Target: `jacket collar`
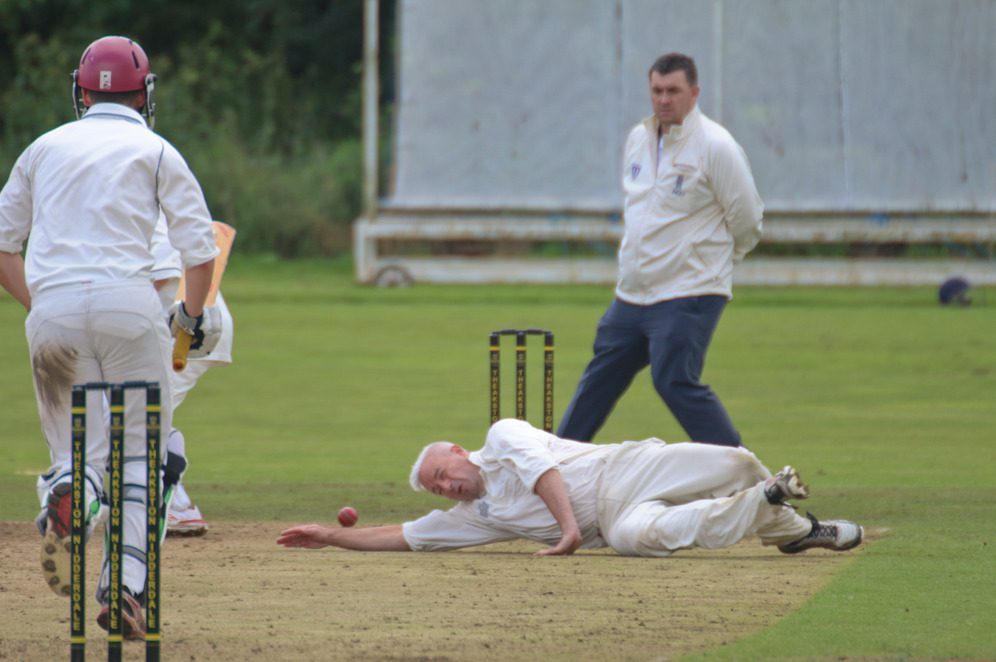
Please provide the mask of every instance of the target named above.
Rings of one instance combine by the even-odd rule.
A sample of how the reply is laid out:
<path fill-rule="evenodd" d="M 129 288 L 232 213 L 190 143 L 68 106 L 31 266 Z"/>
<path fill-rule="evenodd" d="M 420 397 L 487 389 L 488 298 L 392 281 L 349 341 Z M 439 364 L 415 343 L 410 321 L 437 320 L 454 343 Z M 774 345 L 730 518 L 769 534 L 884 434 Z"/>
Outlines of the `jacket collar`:
<path fill-rule="evenodd" d="M 701 122 L 701 112 L 696 104 L 684 119 L 681 125 L 672 125 L 665 136 L 671 142 L 683 140 L 693 133 L 698 127 Z M 646 125 L 653 136 L 660 136 L 660 123 L 655 114 L 646 119 Z"/>

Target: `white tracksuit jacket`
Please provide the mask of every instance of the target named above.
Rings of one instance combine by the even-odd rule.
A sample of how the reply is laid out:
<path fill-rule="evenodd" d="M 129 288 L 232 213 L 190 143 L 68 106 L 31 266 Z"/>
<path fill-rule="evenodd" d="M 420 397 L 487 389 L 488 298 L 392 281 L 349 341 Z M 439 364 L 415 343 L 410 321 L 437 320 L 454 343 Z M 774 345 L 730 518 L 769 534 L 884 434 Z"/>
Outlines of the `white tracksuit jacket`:
<path fill-rule="evenodd" d="M 704 115 L 696 105 L 680 125 L 674 126 L 664 136 L 658 164 L 658 122 L 653 115 L 630 130 L 623 157 L 623 176 L 625 233 L 619 249 L 619 275 L 616 296 L 627 303 L 646 305 L 676 298 L 712 294 L 732 298 L 732 268 L 755 246 L 761 237 L 763 207 L 746 155 L 727 130 Z"/>

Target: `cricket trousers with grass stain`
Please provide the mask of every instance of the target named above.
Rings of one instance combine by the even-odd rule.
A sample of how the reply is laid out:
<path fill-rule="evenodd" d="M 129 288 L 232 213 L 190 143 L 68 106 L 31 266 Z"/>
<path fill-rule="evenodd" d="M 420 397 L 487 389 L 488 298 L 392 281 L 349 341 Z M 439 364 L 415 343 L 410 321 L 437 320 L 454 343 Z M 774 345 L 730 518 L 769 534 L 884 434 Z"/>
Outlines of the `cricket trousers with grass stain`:
<path fill-rule="evenodd" d="M 155 381 L 167 386 L 171 368 L 170 337 L 157 294 L 148 278 L 100 283 L 86 283 L 43 290 L 35 295 L 25 326 L 42 429 L 50 450 L 51 468 L 39 479 L 38 490 L 42 507 L 55 483 L 71 481 L 71 388 L 74 383 L 99 382 Z M 145 461 L 146 443 L 144 390 L 136 390 L 126 393 L 124 443 L 125 464 L 124 557 L 124 584 L 137 594 L 142 592 L 145 581 Z M 109 450 L 106 410 L 102 391 L 89 391 L 87 406 L 87 501 L 100 496 Z M 161 429 L 170 429 L 173 405 L 167 387 L 162 389 Z"/>

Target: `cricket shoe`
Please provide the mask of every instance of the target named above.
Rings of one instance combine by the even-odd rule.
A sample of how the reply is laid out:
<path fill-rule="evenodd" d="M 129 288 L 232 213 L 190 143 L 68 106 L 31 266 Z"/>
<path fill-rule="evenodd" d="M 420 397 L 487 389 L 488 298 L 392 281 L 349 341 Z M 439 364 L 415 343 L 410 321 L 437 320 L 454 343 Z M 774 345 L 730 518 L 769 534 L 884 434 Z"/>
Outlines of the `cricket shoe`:
<path fill-rule="evenodd" d="M 144 640 L 147 630 L 143 604 L 126 588 L 122 591 L 121 614 L 122 637 L 129 640 Z M 109 630 L 109 620 L 110 616 L 108 603 L 104 602 L 96 620 L 97 624 L 105 630 Z"/>
<path fill-rule="evenodd" d="M 846 520 L 830 520 L 820 521 L 810 513 L 806 513 L 812 524 L 812 530 L 808 535 L 796 541 L 782 545 L 777 548 L 784 553 L 791 554 L 799 553 L 811 548 L 823 548 L 835 551 L 846 551 L 858 546 L 863 540 L 863 527 L 853 522 Z"/>
<path fill-rule="evenodd" d="M 49 494 L 46 507 L 39 522 L 39 528 L 43 534 L 40 557 L 41 566 L 46 583 L 56 595 L 69 597 L 71 590 L 71 578 L 72 544 L 71 530 L 72 514 L 72 483 L 64 482 L 54 486 Z M 84 544 L 88 541 L 93 531 L 103 518 L 107 509 L 95 498 L 91 503 L 85 516 L 86 522 L 84 537 Z"/>
<path fill-rule="evenodd" d="M 809 495 L 809 489 L 802 481 L 796 469 L 790 466 L 785 467 L 765 482 L 765 495 L 769 503 L 774 505 L 783 504 L 786 499 L 806 499 Z"/>
<path fill-rule="evenodd" d="M 190 537 L 203 535 L 207 532 L 209 527 L 197 506 L 193 505 L 188 508 L 182 510 L 171 508 L 168 512 L 167 517 L 166 530 L 167 536 L 185 536 Z"/>

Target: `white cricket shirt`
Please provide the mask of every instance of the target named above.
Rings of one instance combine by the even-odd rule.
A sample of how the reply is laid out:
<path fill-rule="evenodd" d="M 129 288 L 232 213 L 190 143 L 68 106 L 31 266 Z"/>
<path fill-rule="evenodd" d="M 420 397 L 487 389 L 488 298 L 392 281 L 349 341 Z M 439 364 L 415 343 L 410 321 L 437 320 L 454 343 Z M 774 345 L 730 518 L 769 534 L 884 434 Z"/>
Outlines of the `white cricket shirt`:
<path fill-rule="evenodd" d="M 160 214 L 155 227 L 151 242 L 150 248 L 153 256 L 154 264 L 151 274 L 153 280 L 181 279 L 183 273 L 183 265 L 180 254 L 169 242 L 168 228 L 164 215 Z"/>
<path fill-rule="evenodd" d="M 185 267 L 206 263 L 217 254 L 208 210 L 200 187 L 180 153 L 163 138 L 149 130 L 139 112 L 121 105 L 104 103 L 92 106 L 81 119 L 65 124 L 39 137 L 20 155 L 0 196 L 0 251 L 19 253 L 27 240 L 25 271 L 28 288 L 33 297 L 44 289 L 87 282 L 107 282 L 136 279 L 149 280 L 154 260 L 149 246 L 161 208 L 168 226 L 169 241 L 181 254 Z"/>
<path fill-rule="evenodd" d="M 414 521 L 403 523 L 402 530 L 410 549 L 417 551 L 441 551 L 521 538 L 525 538 L 549 545 L 557 544 L 561 537 L 560 527 L 544 502 L 534 491 L 537 480 L 548 470 L 558 468 L 565 485 L 583 538 L 582 549 L 606 546 L 599 532 L 597 517 L 597 495 L 602 468 L 606 459 L 619 445 L 600 445 L 564 440 L 516 419 L 505 419 L 494 424 L 489 431 L 483 449 L 470 453 L 469 460 L 480 467 L 486 493 L 476 501 L 460 503 L 447 511 L 436 510 Z"/>

